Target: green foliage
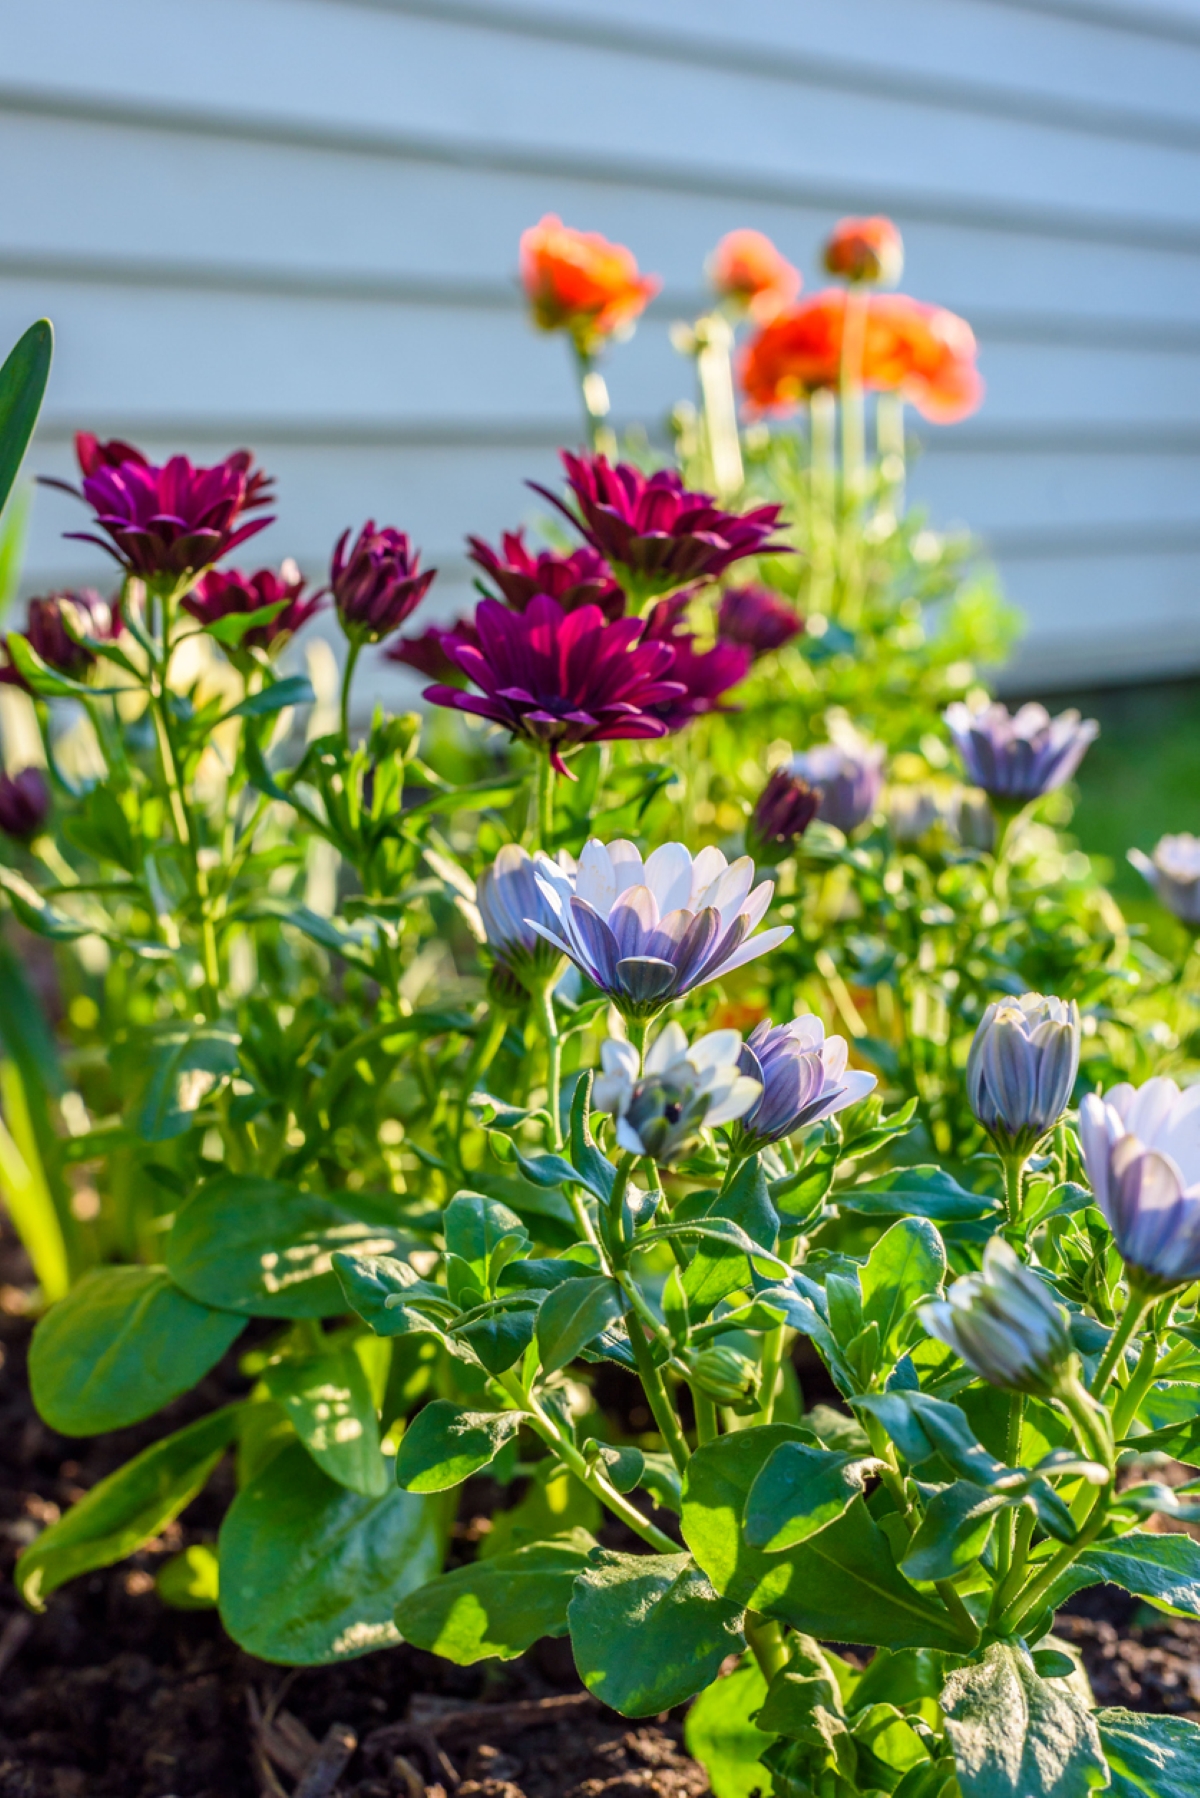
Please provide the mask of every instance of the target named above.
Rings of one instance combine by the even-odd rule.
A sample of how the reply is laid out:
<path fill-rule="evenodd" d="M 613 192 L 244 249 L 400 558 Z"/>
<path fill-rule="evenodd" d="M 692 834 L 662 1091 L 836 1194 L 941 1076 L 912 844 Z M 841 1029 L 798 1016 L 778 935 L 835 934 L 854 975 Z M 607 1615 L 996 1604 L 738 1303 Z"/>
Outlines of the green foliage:
<path fill-rule="evenodd" d="M 513 1659 L 543 1636 L 560 1637 L 568 1633 L 568 1607 L 577 1577 L 586 1565 L 595 1540 L 585 1531 L 575 1531 L 461 1567 L 432 1580 L 398 1605 L 395 1619 L 404 1640 L 465 1666 L 485 1658 Z"/>
<path fill-rule="evenodd" d="M 1042 1680 L 1019 1647 L 995 1643 L 980 1663 L 950 1673 L 941 1700 L 963 1798 L 1025 1798 L 1025 1793 L 1052 1793 L 1063 1798 L 1080 1798 L 1109 1781 L 1095 1717 L 1062 1683 Z"/>
<path fill-rule="evenodd" d="M 654 1715 L 686 1700 L 711 1682 L 724 1659 L 742 1646 L 740 1607 L 718 1596 L 688 1554 L 647 1556 L 597 1550 L 577 1577 L 567 1614 L 575 1663 L 586 1686 L 608 1706 L 631 1718 Z"/>

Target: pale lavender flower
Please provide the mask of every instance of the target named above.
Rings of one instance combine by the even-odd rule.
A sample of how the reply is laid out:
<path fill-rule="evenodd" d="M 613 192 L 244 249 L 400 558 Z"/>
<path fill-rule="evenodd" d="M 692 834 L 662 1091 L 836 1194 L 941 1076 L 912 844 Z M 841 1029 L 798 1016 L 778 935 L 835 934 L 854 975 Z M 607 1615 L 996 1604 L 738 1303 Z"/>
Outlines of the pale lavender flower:
<path fill-rule="evenodd" d="M 842 724 L 828 744 L 820 744 L 795 755 L 792 762 L 792 771 L 821 792 L 819 819 L 849 835 L 873 814 L 879 802 L 883 785 L 883 768 L 886 752 L 884 745 L 868 741 L 851 726 Z"/>
<path fill-rule="evenodd" d="M 566 955 L 629 1017 L 652 1017 L 674 999 L 741 966 L 773 948 L 793 933 L 788 925 L 753 934 L 769 908 L 774 888 L 770 879 L 753 888 L 754 864 L 747 855 L 730 864 L 718 849 L 707 847 L 694 858 L 680 842 L 661 845 L 644 861 L 635 845 L 621 839 L 605 845 L 591 838 L 581 854 L 574 894 L 568 897 L 545 881 L 541 892 L 557 918 L 551 927 L 531 918 L 535 930 Z"/>
<path fill-rule="evenodd" d="M 554 928 L 558 915 L 544 896 L 542 882 L 567 902 L 574 890 L 574 874 L 541 851 L 531 857 L 520 845 L 508 844 L 502 847 L 491 866 L 477 880 L 476 899 L 484 933 L 498 960 L 522 981 L 546 978 L 560 965 L 561 952 L 535 929 L 533 921 Z"/>
<path fill-rule="evenodd" d="M 993 1002 L 985 1012 L 972 1041 L 967 1064 L 967 1095 L 974 1115 L 1001 1149 L 1027 1153 L 1058 1121 L 1069 1104 L 1079 1064 L 1080 1023 L 1077 1003 L 1030 993 Z"/>
<path fill-rule="evenodd" d="M 741 1051 L 741 1071 L 761 1084 L 761 1096 L 740 1120 L 744 1147 L 753 1150 L 785 1138 L 866 1098 L 878 1082 L 871 1072 L 847 1069 L 848 1047 L 840 1035 L 825 1037 L 822 1021 L 810 1013 L 776 1027 L 766 1018 L 755 1027 Z"/>
<path fill-rule="evenodd" d="M 1095 720 L 1083 720 L 1077 710 L 1067 710 L 1052 719 L 1045 707 L 1037 703 L 1024 704 L 1014 715 L 1000 702 L 973 709 L 961 701 L 950 705 L 943 715 L 962 758 L 968 778 L 1002 806 L 1019 807 L 1063 785 L 1073 775 L 1100 727 Z"/>
<path fill-rule="evenodd" d="M 690 1045 L 680 1025 L 672 1021 L 658 1035 L 645 1057 L 644 1071 L 639 1074 L 637 1051 L 628 1043 L 609 1038 L 601 1047 L 602 1072 L 594 1086 L 596 1107 L 611 1112 L 616 1122 L 616 1141 L 622 1149 L 667 1163 L 701 1130 L 739 1119 L 755 1102 L 761 1093 L 761 1082 L 748 1076 L 740 1067 L 741 1036 L 730 1028 L 709 1033 Z"/>
<path fill-rule="evenodd" d="M 1200 838 L 1187 833 L 1162 837 L 1149 858 L 1138 848 L 1128 850 L 1128 859 L 1150 884 L 1162 904 L 1182 922 L 1194 930 L 1200 929 Z"/>
<path fill-rule="evenodd" d="M 973 1371 L 996 1386 L 1050 1397 L 1060 1389 L 1070 1364 L 1071 1344 L 1065 1314 L 1053 1299 L 1046 1285 L 1020 1261 L 1004 1239 L 993 1235 L 985 1246 L 982 1270 L 957 1279 L 944 1297 L 921 1306 L 919 1315 L 928 1333 L 954 1350 Z"/>
<path fill-rule="evenodd" d="M 1200 1279 L 1200 1083 L 1181 1091 L 1171 1078 L 1154 1077 L 1137 1089 L 1124 1082 L 1101 1095 L 1089 1094 L 1080 1105 L 1080 1132 L 1085 1163 L 1097 1203 L 1109 1223 L 1119 1251 L 1129 1267 L 1132 1280 L 1144 1290 L 1164 1292 Z"/>

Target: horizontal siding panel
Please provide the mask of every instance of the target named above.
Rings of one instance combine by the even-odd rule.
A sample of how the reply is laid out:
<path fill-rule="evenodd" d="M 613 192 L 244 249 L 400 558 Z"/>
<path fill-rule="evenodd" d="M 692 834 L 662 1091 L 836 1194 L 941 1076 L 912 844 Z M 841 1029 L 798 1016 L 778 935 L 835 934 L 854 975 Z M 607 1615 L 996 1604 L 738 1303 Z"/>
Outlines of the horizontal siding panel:
<path fill-rule="evenodd" d="M 1136 562 L 1108 556 L 1080 556 L 1066 565 L 1058 558 L 1015 564 L 1005 572 L 1009 595 L 1026 613 L 1029 629 L 1005 678 L 1009 688 L 1085 685 L 1094 680 L 1134 681 L 1154 676 L 1174 678 L 1200 671 L 1200 547 L 1145 555 Z"/>

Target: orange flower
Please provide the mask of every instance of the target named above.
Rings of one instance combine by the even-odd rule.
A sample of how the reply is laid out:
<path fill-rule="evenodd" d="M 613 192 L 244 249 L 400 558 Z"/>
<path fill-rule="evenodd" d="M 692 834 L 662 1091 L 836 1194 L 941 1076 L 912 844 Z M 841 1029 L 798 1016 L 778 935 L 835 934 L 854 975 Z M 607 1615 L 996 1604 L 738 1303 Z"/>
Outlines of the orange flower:
<path fill-rule="evenodd" d="M 903 243 L 896 226 L 885 216 L 846 218 L 839 222 L 827 242 L 824 253 L 824 264 L 828 273 L 854 283 L 893 285 L 899 280 L 903 267 Z"/>
<path fill-rule="evenodd" d="M 630 327 L 662 285 L 657 277 L 641 277 L 632 251 L 597 234 L 574 231 L 552 213 L 523 233 L 520 242 L 520 273 L 536 324 L 545 331 L 568 329 L 582 354 L 591 354 L 603 339 Z"/>
<path fill-rule="evenodd" d="M 708 263 L 708 275 L 718 297 L 743 305 L 758 323 L 763 324 L 795 299 L 802 286 L 801 273 L 785 259 L 768 237 L 755 229 L 743 228 L 728 232 L 718 244 Z"/>
<path fill-rule="evenodd" d="M 968 416 L 982 403 L 984 387 L 975 365 L 976 341 L 968 323 L 950 312 L 903 295 L 871 295 L 868 303 L 864 336 L 863 383 L 872 390 L 897 392 L 933 423 L 952 423 Z M 751 411 L 788 411 L 818 388 L 836 388 L 840 380 L 843 331 L 847 297 L 844 289 L 826 289 L 778 315 L 745 346 L 738 371 Z"/>

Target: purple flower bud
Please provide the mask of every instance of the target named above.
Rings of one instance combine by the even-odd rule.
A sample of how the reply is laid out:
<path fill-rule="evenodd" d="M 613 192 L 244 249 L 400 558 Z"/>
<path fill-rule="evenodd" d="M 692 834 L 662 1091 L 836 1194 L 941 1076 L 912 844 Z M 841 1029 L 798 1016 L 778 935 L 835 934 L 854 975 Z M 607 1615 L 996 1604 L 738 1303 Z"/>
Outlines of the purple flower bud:
<path fill-rule="evenodd" d="M 106 602 L 96 590 L 84 589 L 76 592 L 62 592 L 30 600 L 24 637 L 43 661 L 58 673 L 79 681 L 84 680 L 97 662 L 94 652 L 78 641 L 68 628 L 68 620 L 75 633 L 99 640 L 113 640 L 121 634 L 122 622 L 119 605 Z M 12 664 L 0 668 L 0 682 L 25 687 L 25 682 Z"/>
<path fill-rule="evenodd" d="M 39 835 L 45 826 L 51 808 L 51 795 L 48 783 L 41 769 L 31 766 L 12 776 L 0 772 L 0 831 L 17 841 L 26 842 Z"/>
<path fill-rule="evenodd" d="M 1002 1152 L 1028 1153 L 1056 1124 L 1069 1104 L 1079 1066 L 1080 1023 L 1077 1003 L 1029 992 L 1018 999 L 1005 998 L 989 1005 L 973 1037 L 967 1064 L 967 1091 L 973 1113 Z"/>
<path fill-rule="evenodd" d="M 785 645 L 805 629 L 804 619 L 782 596 L 761 585 L 750 585 L 743 587 L 726 589 L 719 605 L 717 628 L 720 639 L 749 648 L 756 659 Z"/>
<path fill-rule="evenodd" d="M 885 811 L 889 831 L 895 843 L 902 845 L 915 844 L 928 834 L 944 817 L 940 794 L 931 785 L 900 785 L 889 788 L 885 801 Z"/>
<path fill-rule="evenodd" d="M 983 789 L 998 806 L 1017 809 L 1065 783 L 1073 774 L 1100 728 L 1095 720 L 1082 720 L 1078 711 L 1070 709 L 1052 719 L 1044 706 L 1030 702 L 1011 715 L 1003 704 L 995 703 L 973 710 L 961 701 L 949 706 L 944 715 L 971 782 Z"/>
<path fill-rule="evenodd" d="M 1128 851 L 1128 858 L 1152 887 L 1165 908 L 1192 930 L 1200 930 L 1200 838 L 1187 833 L 1163 836 L 1149 858 L 1137 848 Z"/>
<path fill-rule="evenodd" d="M 278 572 L 265 568 L 250 576 L 236 569 L 209 570 L 182 601 L 183 608 L 206 627 L 228 616 L 249 614 L 274 605 L 282 607 L 269 621 L 248 631 L 241 640 L 243 644 L 277 653 L 322 606 L 321 594 L 303 598 L 305 583 L 295 562 L 286 560 Z"/>
<path fill-rule="evenodd" d="M 502 847 L 490 868 L 486 869 L 477 881 L 477 903 L 487 942 L 498 958 L 524 985 L 550 975 L 561 963 L 561 951 L 540 934 L 531 920 L 552 930 L 557 926 L 557 913 L 543 894 L 546 885 L 568 903 L 575 886 L 573 872 L 564 869 L 541 850 L 532 858 L 521 846 L 509 844 Z"/>
<path fill-rule="evenodd" d="M 567 613 L 584 604 L 596 604 L 610 621 L 625 612 L 625 597 L 602 556 L 586 544 L 569 555 L 545 549 L 534 555 L 525 547 L 522 529 L 502 536 L 502 552 L 497 552 L 482 539 L 469 536 L 470 558 L 490 577 L 505 602 L 515 610 L 524 611 L 532 599 L 540 594 L 553 598 Z"/>
<path fill-rule="evenodd" d="M 1200 1083 L 1181 1091 L 1172 1079 L 1156 1076 L 1137 1089 L 1126 1082 L 1101 1095 L 1089 1094 L 1080 1105 L 1080 1130 L 1084 1159 L 1098 1207 L 1105 1215 L 1134 1284 L 1149 1292 L 1165 1292 L 1200 1279 Z"/>
<path fill-rule="evenodd" d="M 364 525 L 348 555 L 345 550 L 351 533 L 345 530 L 335 547 L 330 570 L 330 586 L 341 623 L 348 636 L 366 642 L 377 642 L 400 627 L 417 607 L 435 576 L 436 570 L 419 571 L 420 554 L 412 550 L 408 534 L 390 527 L 377 530 L 372 519 Z"/>
<path fill-rule="evenodd" d="M 1019 1261 L 1009 1244 L 995 1235 L 985 1244 L 982 1271 L 966 1275 L 952 1283 L 945 1298 L 922 1306 L 919 1314 L 929 1334 L 948 1345 L 972 1370 L 995 1386 L 1051 1397 L 1070 1379 L 1072 1352 L 1065 1314 L 1053 1299 L 1045 1283 Z"/>
<path fill-rule="evenodd" d="M 758 864 L 772 867 L 787 856 L 817 814 L 821 797 L 817 791 L 788 770 L 781 768 L 773 772 L 759 797 L 746 828 L 746 850 Z"/>
<path fill-rule="evenodd" d="M 755 1027 L 741 1051 L 741 1070 L 762 1085 L 761 1097 L 742 1119 L 746 1147 L 758 1149 L 827 1118 L 865 1098 L 877 1084 L 874 1074 L 847 1068 L 848 1048 L 842 1036 L 825 1037 L 822 1021 L 810 1013 L 776 1027 L 766 1018 Z"/>
<path fill-rule="evenodd" d="M 795 756 L 792 763 L 793 772 L 822 792 L 818 818 L 849 835 L 873 815 L 883 788 L 883 766 L 886 755 L 885 746 L 867 740 L 851 727 L 843 725 L 834 741 L 816 746 Z"/>

